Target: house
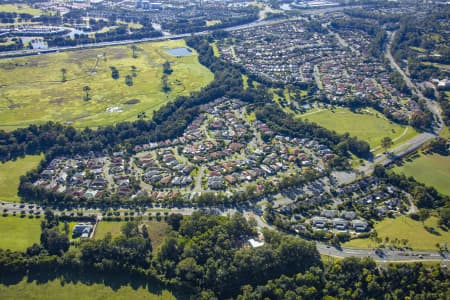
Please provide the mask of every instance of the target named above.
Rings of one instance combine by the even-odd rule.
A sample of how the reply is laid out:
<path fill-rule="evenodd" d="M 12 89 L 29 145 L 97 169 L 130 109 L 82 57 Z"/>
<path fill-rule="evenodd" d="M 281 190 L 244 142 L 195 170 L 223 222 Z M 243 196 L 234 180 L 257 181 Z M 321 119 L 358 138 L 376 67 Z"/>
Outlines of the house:
<path fill-rule="evenodd" d="M 47 169 L 41 172 L 41 178 L 44 179 L 51 180 L 55 172 L 53 171 L 55 170 L 51 170 Z"/>
<path fill-rule="evenodd" d="M 368 227 L 368 223 L 366 221 L 360 220 L 353 220 L 351 221 L 353 229 L 357 232 L 362 232 L 367 231 Z"/>
<path fill-rule="evenodd" d="M 90 235 L 93 229 L 93 225 L 89 223 L 79 223 L 73 227 L 72 234 L 72 238 L 76 238 L 78 237 L 85 238 L 89 238 Z"/>
<path fill-rule="evenodd" d="M 256 240 L 252 238 L 248 240 L 249 243 L 252 248 L 256 248 L 260 247 L 264 245 L 264 241 L 262 241 Z"/>
<path fill-rule="evenodd" d="M 348 220 L 352 220 L 357 218 L 357 216 L 356 212 L 352 211 L 343 211 L 340 213 L 340 217 L 345 219 Z"/>
<path fill-rule="evenodd" d="M 346 230 L 349 222 L 346 220 L 339 218 L 335 218 L 332 220 L 333 226 L 334 228 L 338 230 Z"/>
<path fill-rule="evenodd" d="M 327 227 L 328 220 L 327 219 L 323 217 L 316 216 L 311 219 L 311 221 L 312 225 L 317 228 L 319 229 L 323 229 Z"/>
<path fill-rule="evenodd" d="M 324 210 L 321 212 L 321 216 L 323 217 L 330 218 L 335 218 L 337 215 L 337 211 L 335 210 Z"/>

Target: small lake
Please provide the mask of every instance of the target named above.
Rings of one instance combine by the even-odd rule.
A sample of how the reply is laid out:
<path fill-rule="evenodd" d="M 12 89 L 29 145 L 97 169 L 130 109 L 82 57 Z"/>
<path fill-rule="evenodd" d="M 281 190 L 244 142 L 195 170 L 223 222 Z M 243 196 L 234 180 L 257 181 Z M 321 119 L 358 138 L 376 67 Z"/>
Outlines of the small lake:
<path fill-rule="evenodd" d="M 166 51 L 167 53 L 173 56 L 188 56 L 192 55 L 192 51 L 188 48 L 175 48 L 167 50 Z"/>

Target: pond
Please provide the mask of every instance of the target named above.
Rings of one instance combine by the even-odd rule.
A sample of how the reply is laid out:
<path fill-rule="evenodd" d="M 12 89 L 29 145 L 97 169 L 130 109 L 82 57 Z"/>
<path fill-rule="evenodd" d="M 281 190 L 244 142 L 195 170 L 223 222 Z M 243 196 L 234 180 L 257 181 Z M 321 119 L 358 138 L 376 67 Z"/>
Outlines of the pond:
<path fill-rule="evenodd" d="M 167 53 L 173 56 L 188 56 L 192 55 L 192 50 L 191 50 L 188 48 L 174 48 L 172 49 L 166 50 Z"/>

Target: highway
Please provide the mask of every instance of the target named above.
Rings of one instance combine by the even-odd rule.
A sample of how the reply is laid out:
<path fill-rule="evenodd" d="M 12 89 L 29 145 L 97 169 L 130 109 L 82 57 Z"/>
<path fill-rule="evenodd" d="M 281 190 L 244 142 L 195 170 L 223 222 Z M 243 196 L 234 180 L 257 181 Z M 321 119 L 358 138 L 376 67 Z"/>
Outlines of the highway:
<path fill-rule="evenodd" d="M 23 56 L 47 54 L 51 53 L 78 50 L 92 48 L 97 48 L 111 46 L 125 45 L 129 44 L 149 42 L 154 41 L 173 40 L 185 38 L 194 35 L 207 35 L 212 33 L 212 31 L 203 31 L 201 32 L 193 33 L 177 34 L 173 34 L 165 35 L 158 37 L 147 38 L 105 42 L 96 43 L 82 44 L 74 46 L 57 47 L 53 47 L 46 49 L 26 49 L 22 50 L 8 51 L 0 52 L 0 59 L 11 58 Z M 256 20 L 256 21 L 249 23 L 226 28 L 222 29 L 225 31 L 231 31 L 255 27 L 265 25 L 277 23 L 287 21 L 285 20 L 271 20 L 267 21 L 261 20 Z M 289 19 L 289 21 L 295 20 L 295 18 Z"/>
<path fill-rule="evenodd" d="M 408 250 L 402 251 L 398 250 L 382 249 L 376 253 L 374 249 L 367 249 L 345 248 L 338 248 L 322 243 L 316 242 L 316 246 L 320 254 L 340 258 L 351 257 L 364 258 L 369 257 L 373 259 L 378 262 L 403 262 L 426 261 L 441 261 L 446 259 L 446 256 L 441 254 L 437 252 L 427 251 L 414 251 Z"/>

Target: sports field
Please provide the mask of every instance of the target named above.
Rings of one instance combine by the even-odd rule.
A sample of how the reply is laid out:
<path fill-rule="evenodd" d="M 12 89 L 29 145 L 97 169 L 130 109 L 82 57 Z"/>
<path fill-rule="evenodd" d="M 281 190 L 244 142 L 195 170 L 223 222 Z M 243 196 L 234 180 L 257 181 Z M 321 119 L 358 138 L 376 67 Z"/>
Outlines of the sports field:
<path fill-rule="evenodd" d="M 153 111 L 177 97 L 200 89 L 213 80 L 213 74 L 198 62 L 198 54 L 193 50 L 190 56 L 171 56 L 166 51 L 173 48 L 186 47 L 183 40 L 136 44 L 136 49 L 129 45 L 100 48 L 58 53 L 22 58 L 0 60 L 0 129 L 10 130 L 30 124 L 39 124 L 50 120 L 73 125 L 77 127 L 108 125 L 127 120 L 136 120 L 138 115 L 144 111 L 147 118 L 151 117 Z M 167 76 L 168 92 L 163 92 L 163 65 L 166 61 L 170 62 L 171 74 Z"/>
<path fill-rule="evenodd" d="M 393 168 L 395 172 L 404 174 L 407 176 L 413 176 L 416 180 L 434 188 L 442 194 L 450 196 L 450 156 L 444 156 L 437 154 L 428 155 L 422 154 L 417 158 L 413 158 L 411 161 L 405 160 L 402 166 Z"/>
<path fill-rule="evenodd" d="M 147 288 L 142 287 L 122 286 L 112 288 L 103 284 L 93 283 L 86 284 L 78 282 L 63 282 L 58 279 L 53 280 L 43 283 L 37 283 L 36 281 L 28 282 L 29 279 L 26 278 L 16 284 L 10 285 L 6 285 L 0 284 L 0 297 L 3 299 L 17 299 L 52 300 L 50 299 L 67 300 L 90 299 L 95 300 L 106 299 L 110 300 L 117 299 L 128 299 L 167 300 L 176 298 L 170 291 L 164 290 L 153 293 L 151 287 Z"/>
<path fill-rule="evenodd" d="M 19 185 L 20 176 L 25 175 L 29 171 L 37 167 L 39 163 L 43 158 L 43 156 L 27 156 L 24 158 L 20 158 L 15 161 L 9 161 L 5 163 L 0 163 L 0 201 L 19 202 L 20 198 L 17 194 Z"/>
<path fill-rule="evenodd" d="M 435 217 L 428 218 L 423 224 L 426 226 L 435 228 L 439 235 L 432 234 L 425 229 L 422 222 L 413 220 L 406 216 L 401 216 L 394 219 L 388 218 L 376 224 L 375 227 L 379 237 L 384 241 L 387 236 L 391 242 L 396 238 L 399 240 L 405 239 L 409 241 L 406 245 L 416 250 L 428 250 L 437 251 L 436 243 L 444 244 L 450 240 L 450 232 L 441 230 L 437 225 L 438 219 Z M 343 244 L 344 247 L 367 248 L 374 248 L 378 246 L 376 242 L 370 239 L 355 239 Z"/>
<path fill-rule="evenodd" d="M 6 217 L 0 216 L 0 248 L 4 249 L 8 249 L 18 251 L 23 251 L 34 243 L 39 244 L 40 235 L 41 231 L 40 227 L 41 219 L 30 219 L 27 217 L 22 218 L 18 216 L 10 215 Z"/>
<path fill-rule="evenodd" d="M 380 113 L 372 109 L 363 109 L 361 113 L 354 113 L 345 108 L 337 108 L 333 110 L 320 108 L 298 116 L 303 119 L 306 119 L 317 124 L 341 134 L 348 132 L 351 136 L 355 136 L 362 140 L 367 141 L 370 145 L 372 150 L 376 152 L 384 150 L 380 146 L 382 138 L 388 136 L 394 141 L 393 147 L 400 144 L 405 141 L 410 139 L 417 135 L 417 131 L 411 127 L 396 124 L 387 119 Z"/>

